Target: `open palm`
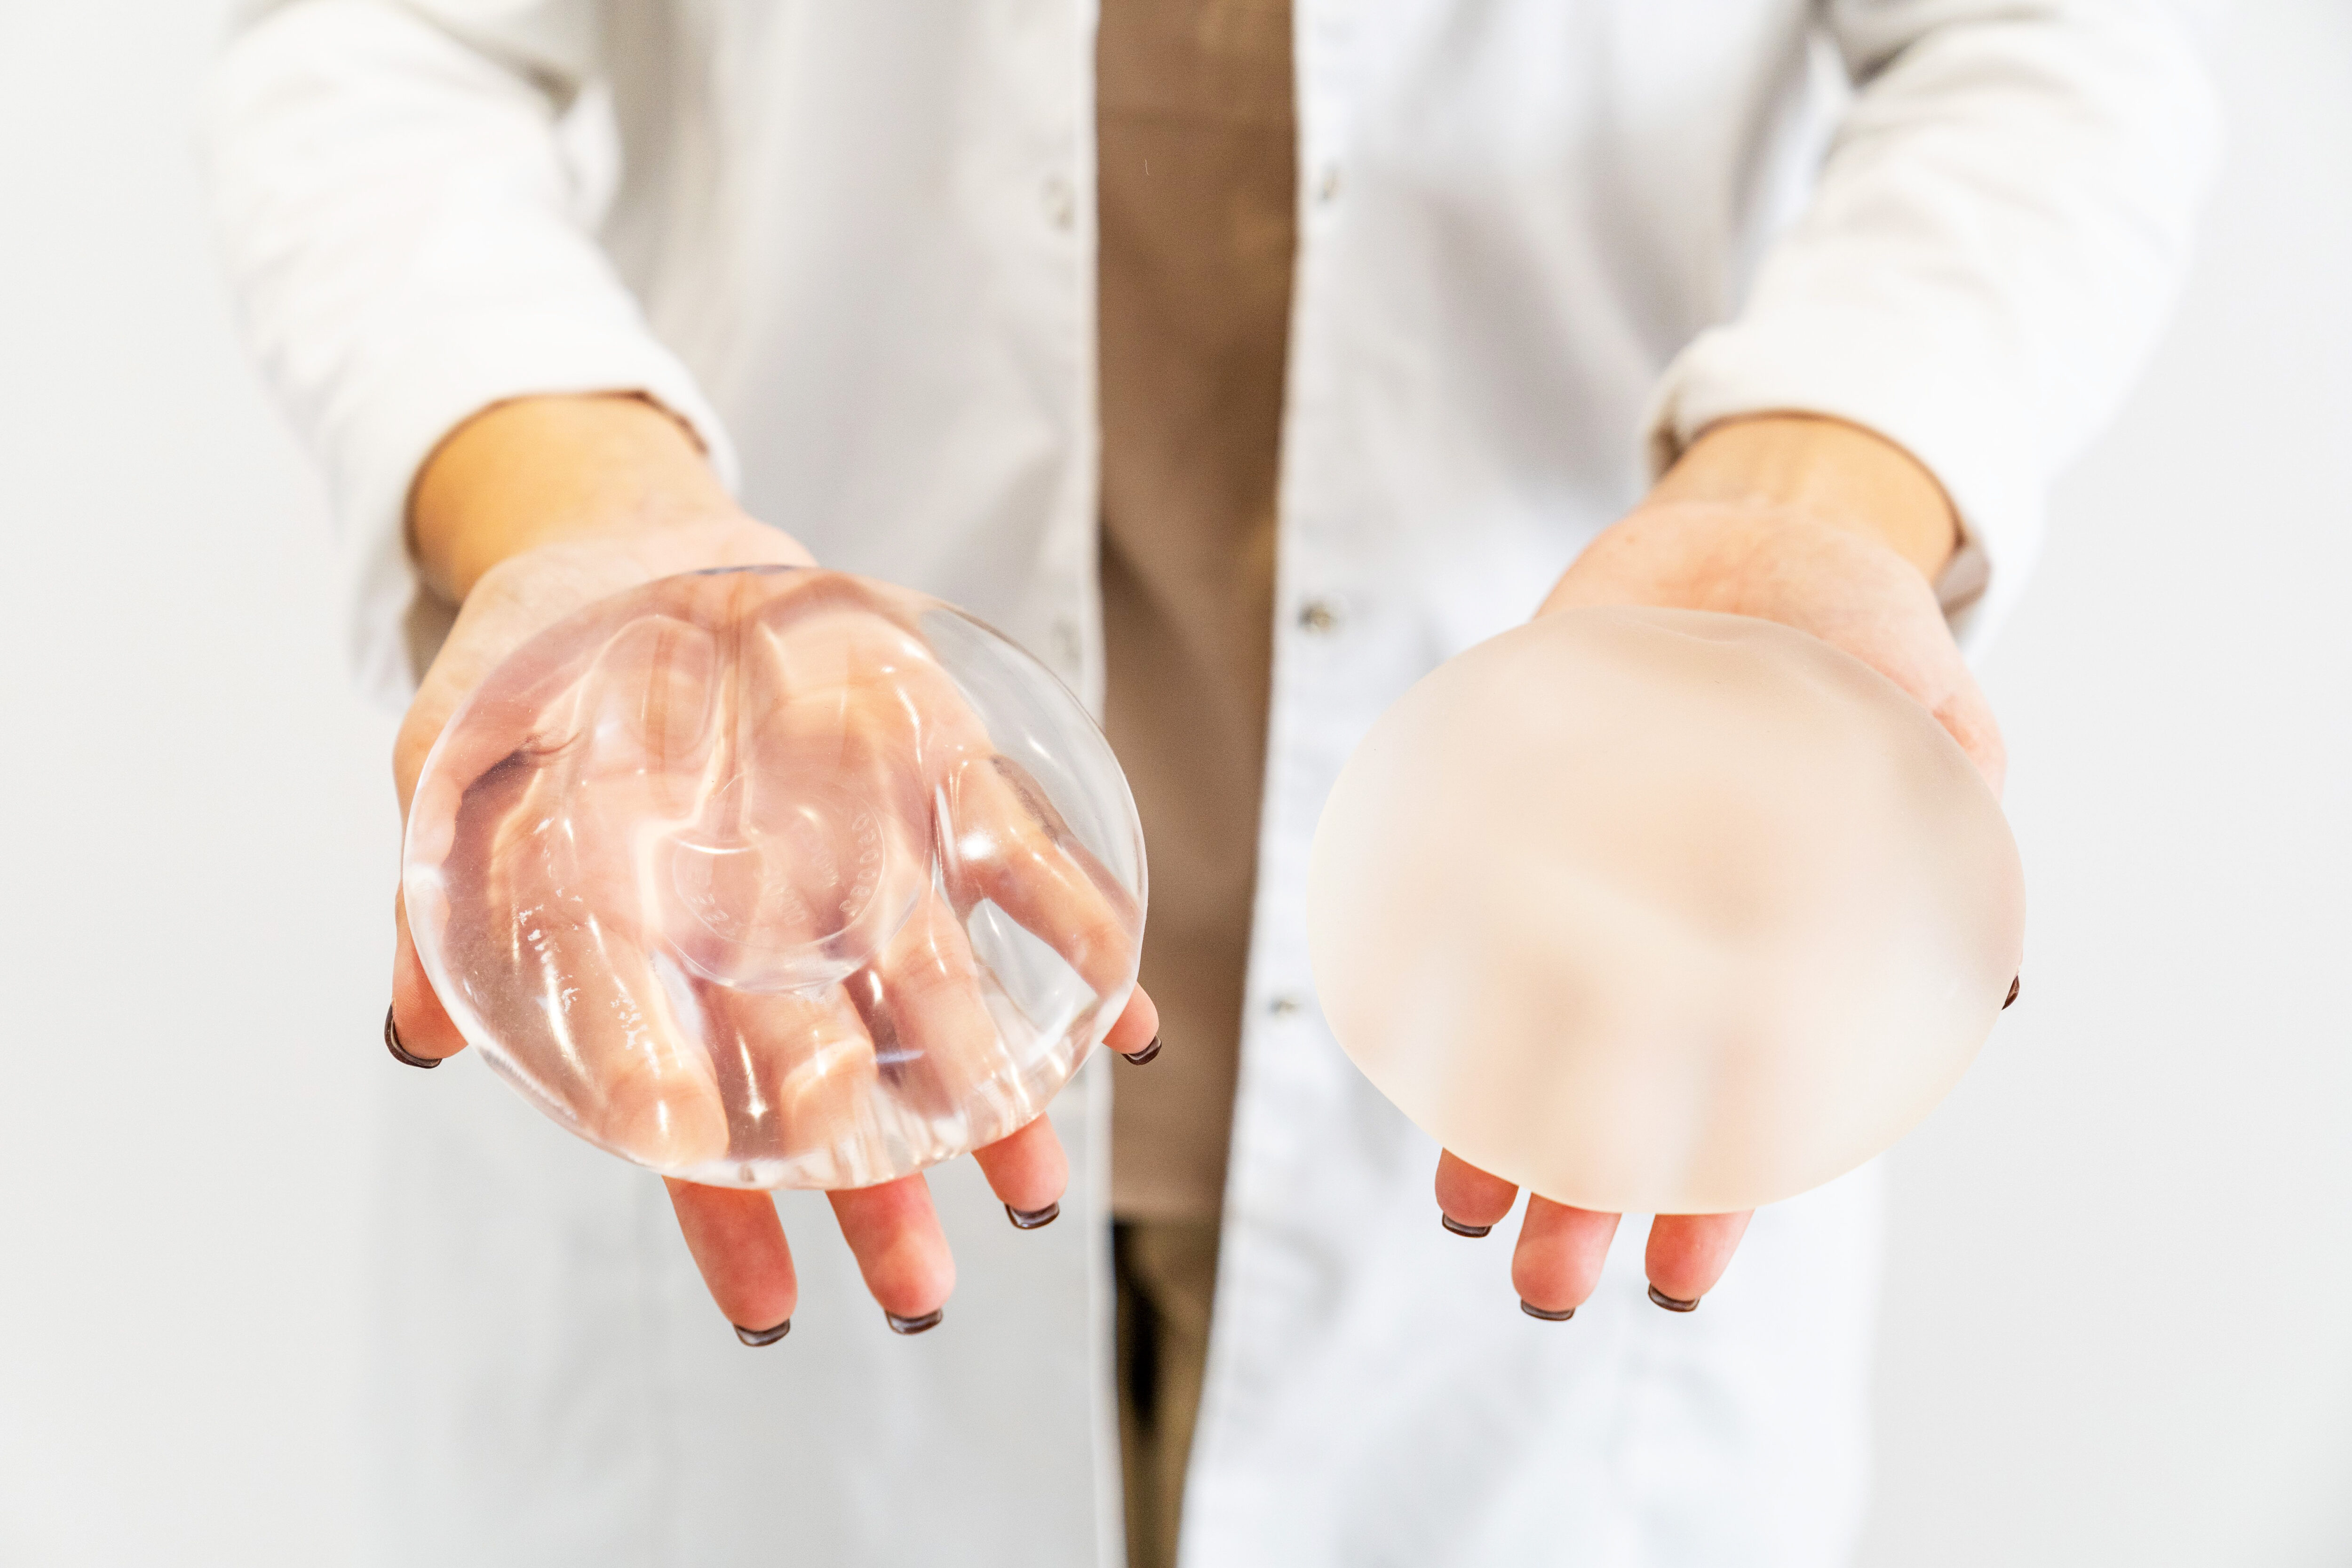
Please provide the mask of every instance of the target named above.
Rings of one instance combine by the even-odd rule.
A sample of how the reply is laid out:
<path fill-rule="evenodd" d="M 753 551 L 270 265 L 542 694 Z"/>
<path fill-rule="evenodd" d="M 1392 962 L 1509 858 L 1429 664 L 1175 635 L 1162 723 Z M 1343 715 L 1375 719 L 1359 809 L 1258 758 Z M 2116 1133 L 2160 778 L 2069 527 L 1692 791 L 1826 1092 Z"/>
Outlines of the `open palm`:
<path fill-rule="evenodd" d="M 1601 534 L 1563 575 L 1537 614 L 1580 607 L 1643 606 L 1702 610 L 1768 619 L 1807 632 L 1873 667 L 1930 710 L 1999 792 L 2006 765 L 1999 731 L 1983 694 L 1965 665 L 1928 584 L 1916 567 L 1883 543 L 1792 507 L 1753 502 L 1653 500 Z M 1574 1311 L 1595 1288 L 1620 1216 L 1580 1209 L 1531 1194 L 1514 1257 L 1513 1281 L 1530 1314 L 1556 1318 Z M 1647 1241 L 1646 1269 L 1654 1300 L 1673 1310 L 1688 1310 L 1722 1277 L 1751 1215 L 1658 1215 Z M 1517 1187 L 1446 1152 L 1440 1157 L 1436 1195 L 1450 1229 L 1481 1236 L 1508 1215 Z"/>
<path fill-rule="evenodd" d="M 466 697 L 518 647 L 555 621 L 630 586 L 710 567 L 807 564 L 789 538 L 740 516 L 641 537 L 555 544 L 511 557 L 478 583 L 411 710 L 395 753 L 404 812 L 427 833 L 470 833 L 485 841 L 445 862 L 461 869 L 399 919 L 393 1020 L 402 1052 L 430 1063 L 462 1049 L 465 1039 L 417 956 L 411 921 L 441 933 L 472 910 L 530 910 L 530 942 L 488 940 L 515 973 L 488 993 L 535 999 L 566 987 L 565 1037 L 546 1058 L 581 1080 L 555 1098 L 583 1107 L 589 1135 L 657 1167 L 729 1171 L 800 1149 L 803 1165 L 762 1176 L 824 1186 L 873 1294 L 899 1327 L 930 1321 L 952 1287 L 953 1267 L 921 1178 L 859 1163 L 859 1151 L 902 1147 L 922 1103 L 990 1112 L 958 1133 L 1019 1222 L 1044 1223 L 1066 1183 L 1066 1160 L 1039 1103 L 965 1093 L 996 1068 L 999 1047 L 959 916 L 982 899 L 1060 947 L 1076 977 L 1108 995 L 1131 973 L 1135 911 L 989 738 L 918 637 L 844 579 L 738 573 L 697 580 L 711 604 L 635 622 L 604 646 L 598 669 L 515 707 L 514 732 L 466 727 L 421 784 L 425 757 Z M 791 1256 L 768 1194 L 671 1180 L 679 1225 L 722 1310 L 740 1328 L 765 1332 L 790 1317 L 797 1292 Z M 821 594 L 752 658 L 721 661 L 716 641 L 742 625 L 744 596 Z M 719 1058 L 746 1074 L 772 1126 L 733 1126 Z M 1111 1048 L 1137 1054 L 1157 1033 L 1151 1004 L 1138 992 L 1110 1031 Z M 771 785 L 815 778 L 855 798 L 857 811 L 814 815 Z M 688 993 L 702 1017 L 742 1049 L 711 1052 L 664 1020 Z M 797 843 L 826 822 L 870 826 L 871 845 Z M 954 851 L 935 884 L 929 857 L 943 842 Z M 887 690 L 861 682 L 861 670 L 893 669 Z M 626 832 L 575 833 L 583 820 L 627 825 Z M 887 1055 L 892 1093 L 877 1091 Z M 656 952 L 684 970 L 657 974 Z"/>

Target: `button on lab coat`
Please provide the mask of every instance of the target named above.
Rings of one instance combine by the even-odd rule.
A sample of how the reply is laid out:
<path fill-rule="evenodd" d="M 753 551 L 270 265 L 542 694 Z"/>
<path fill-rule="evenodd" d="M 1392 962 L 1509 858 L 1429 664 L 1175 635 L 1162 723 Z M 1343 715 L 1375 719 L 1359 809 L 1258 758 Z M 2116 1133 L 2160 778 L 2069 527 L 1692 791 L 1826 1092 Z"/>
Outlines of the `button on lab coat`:
<path fill-rule="evenodd" d="M 1946 599 L 1973 637 L 2012 599 L 2034 545 L 2042 486 L 2111 406 L 2174 287 L 2212 132 L 2207 98 L 2177 23 L 2151 0 L 1297 0 L 1299 237 L 1283 447 L 1276 649 L 1260 859 L 1221 1279 L 1183 1531 L 1187 1564 L 1828 1564 L 1843 1554 L 1862 1502 L 1877 1188 L 1868 1171 L 1760 1215 L 1725 1283 L 1692 1317 L 1648 1305 L 1630 1225 L 1591 1302 L 1561 1326 L 1515 1310 L 1507 1237 L 1466 1243 L 1437 1226 L 1430 1145 L 1351 1069 L 1318 1011 L 1302 935 L 1306 848 L 1333 774 L 1376 714 L 1439 660 L 1515 623 L 1692 433 L 1726 415 L 1794 408 L 1845 416 L 1900 441 L 1942 479 L 1969 535 Z M 296 0 L 243 13 L 211 95 L 205 144 L 227 265 L 257 358 L 325 466 L 351 549 L 359 666 L 378 689 L 404 689 L 446 617 L 418 595 L 400 542 L 404 495 L 433 443 L 481 405 L 527 393 L 635 388 L 689 419 L 748 506 L 835 566 L 906 583 L 971 606 L 1098 698 L 1090 15 L 1078 2 Z M 713 1313 L 651 1178 L 568 1138 L 469 1065 L 398 1085 L 381 1231 L 378 1542 L 404 1563 L 1113 1564 L 1121 1554 L 1104 1201 L 1111 1070 L 1098 1058 L 1054 1108 L 1076 1170 L 1060 1225 L 1016 1233 L 965 1161 L 932 1173 L 961 1272 L 943 1328 L 913 1341 L 888 1334 L 814 1194 L 783 1195 L 804 1289 L 790 1339 L 747 1352 Z"/>

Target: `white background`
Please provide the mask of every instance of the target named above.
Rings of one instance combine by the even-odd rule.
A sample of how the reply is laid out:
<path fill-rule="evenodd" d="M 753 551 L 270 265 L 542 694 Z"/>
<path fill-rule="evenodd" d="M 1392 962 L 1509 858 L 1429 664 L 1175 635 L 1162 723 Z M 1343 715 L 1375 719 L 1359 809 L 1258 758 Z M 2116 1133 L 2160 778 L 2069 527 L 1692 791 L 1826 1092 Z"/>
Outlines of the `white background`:
<path fill-rule="evenodd" d="M 209 262 L 184 132 L 217 7 L 187 0 L 0 1 L 0 1563 L 338 1564 L 356 1548 L 366 1241 L 373 1205 L 398 1196 L 372 1131 L 388 1097 L 450 1085 L 394 1069 L 381 1049 L 394 826 L 386 762 L 391 722 L 348 694 L 318 489 L 239 358 Z M 2274 1568 L 2352 1563 L 2352 8 L 2336 0 L 2264 0 L 2215 42 L 2233 146 L 2182 319 L 2123 420 L 2062 489 L 2048 561 L 1985 670 L 2011 744 L 2011 804 L 2034 898 L 2024 996 L 1958 1095 L 1898 1152 L 1880 1384 L 1880 1468 L 1867 1568 L 2113 1563 Z"/>

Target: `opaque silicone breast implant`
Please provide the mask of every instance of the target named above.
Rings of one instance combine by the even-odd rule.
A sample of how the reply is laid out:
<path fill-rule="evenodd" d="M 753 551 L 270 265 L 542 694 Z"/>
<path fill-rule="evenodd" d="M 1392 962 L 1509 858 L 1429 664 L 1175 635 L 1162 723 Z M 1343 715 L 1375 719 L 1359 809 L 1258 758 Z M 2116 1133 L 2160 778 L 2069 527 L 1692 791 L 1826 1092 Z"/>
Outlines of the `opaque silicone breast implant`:
<path fill-rule="evenodd" d="M 878 583 L 825 571 L 758 567 L 668 578 L 595 605 L 541 633 L 499 665 L 453 717 L 425 766 L 411 812 L 403 871 L 407 918 L 427 975 L 463 1035 L 523 1094 L 585 1139 L 668 1174 L 728 1186 L 859 1187 L 903 1175 L 1007 1135 L 1038 1115 L 1122 1009 L 1137 978 L 1147 876 L 1139 826 L 1124 779 L 1101 734 L 1067 689 L 1013 643 L 947 605 Z"/>
<path fill-rule="evenodd" d="M 1312 847 L 1308 914 L 1311 960 L 1324 1013 L 1349 1056 L 1412 1121 L 1465 1160 L 1563 1204 L 1613 1213 L 1727 1213 L 1789 1196 L 1836 1177 L 1889 1146 L 1949 1090 L 1988 1034 L 2018 971 L 2024 920 L 2021 867 L 1999 804 L 1966 755 L 1927 710 L 1872 668 L 1808 635 L 1758 619 L 1679 610 L 1595 609 L 1552 614 L 1473 648 L 1421 680 L 1377 722 L 1339 776 Z"/>

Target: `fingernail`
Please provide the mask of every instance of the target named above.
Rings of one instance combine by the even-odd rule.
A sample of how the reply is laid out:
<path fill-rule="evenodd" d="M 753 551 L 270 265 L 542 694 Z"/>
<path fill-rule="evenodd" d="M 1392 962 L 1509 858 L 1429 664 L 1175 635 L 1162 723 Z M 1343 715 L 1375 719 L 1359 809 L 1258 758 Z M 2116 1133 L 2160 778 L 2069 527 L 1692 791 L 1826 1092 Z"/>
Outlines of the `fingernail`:
<path fill-rule="evenodd" d="M 944 1311 L 942 1308 L 917 1317 L 903 1317 L 885 1311 L 886 1321 L 892 1332 L 904 1336 L 910 1336 L 925 1332 L 939 1326 L 943 1320 Z"/>
<path fill-rule="evenodd" d="M 1549 1322 L 1569 1321 L 1574 1317 L 1576 1309 L 1572 1307 L 1562 1310 L 1547 1310 L 1536 1307 L 1523 1299 L 1520 1304 L 1522 1312 L 1532 1318 Z"/>
<path fill-rule="evenodd" d="M 1156 1035 L 1147 1047 L 1133 1053 L 1119 1053 L 1129 1064 L 1139 1067 L 1150 1064 L 1160 1054 L 1162 1040 Z"/>
<path fill-rule="evenodd" d="M 2014 1004 L 2020 994 L 2021 976 L 2012 978 L 2012 984 L 2002 1005 L 2002 1010 L 2006 1010 Z"/>
<path fill-rule="evenodd" d="M 1018 1210 L 1009 1204 L 1004 1205 L 1010 1222 L 1017 1228 L 1024 1231 L 1040 1228 L 1050 1224 L 1058 1217 L 1059 1210 L 1058 1201 L 1037 1209 L 1027 1211 Z"/>
<path fill-rule="evenodd" d="M 384 1024 L 383 1037 L 385 1045 L 393 1057 L 399 1061 L 413 1068 L 430 1069 L 441 1065 L 439 1058 L 427 1058 L 415 1056 L 404 1048 L 398 1035 L 393 1009 L 388 1007 Z"/>
<path fill-rule="evenodd" d="M 791 1331 L 792 1321 L 788 1318 L 771 1329 L 755 1331 L 738 1325 L 731 1325 L 740 1341 L 746 1346 L 757 1348 L 771 1345 L 784 1338 Z"/>
<path fill-rule="evenodd" d="M 1457 1236 L 1471 1238 L 1479 1238 L 1487 1236 L 1493 1228 L 1492 1225 L 1472 1226 L 1459 1222 L 1441 1211 L 1441 1222 L 1444 1229 Z"/>
<path fill-rule="evenodd" d="M 1666 1295 L 1652 1284 L 1648 1289 L 1648 1297 L 1657 1306 L 1671 1312 L 1687 1313 L 1695 1310 L 1700 1303 L 1700 1298 L 1683 1300 Z"/>

